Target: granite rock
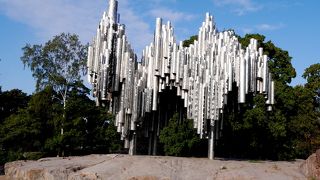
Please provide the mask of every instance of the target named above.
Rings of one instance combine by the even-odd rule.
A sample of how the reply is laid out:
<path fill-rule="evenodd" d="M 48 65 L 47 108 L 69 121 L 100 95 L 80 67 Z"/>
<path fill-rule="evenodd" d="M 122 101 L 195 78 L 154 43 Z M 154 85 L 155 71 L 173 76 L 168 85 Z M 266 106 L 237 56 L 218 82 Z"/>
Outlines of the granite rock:
<path fill-rule="evenodd" d="M 133 156 L 125 155 L 111 154 L 109 155 L 92 155 L 80 157 L 56 158 L 46 158 L 35 161 L 17 161 L 5 164 L 5 171 L 7 179 L 30 180 L 44 179 L 47 180 L 63 179 L 76 180 L 96 180 L 100 179 L 135 180 L 168 180 L 183 179 L 187 180 L 206 179 L 279 179 L 307 179 L 300 169 L 305 160 L 298 160 L 291 162 L 280 161 L 276 162 L 272 161 L 253 161 L 220 159 L 210 160 L 206 158 L 187 158 L 159 156 Z"/>

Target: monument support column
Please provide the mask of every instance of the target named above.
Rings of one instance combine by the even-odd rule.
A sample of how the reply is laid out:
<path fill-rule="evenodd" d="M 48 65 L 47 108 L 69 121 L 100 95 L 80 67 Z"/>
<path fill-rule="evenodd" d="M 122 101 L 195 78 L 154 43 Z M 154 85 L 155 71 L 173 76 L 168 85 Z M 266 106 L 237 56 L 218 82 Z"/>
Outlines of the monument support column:
<path fill-rule="evenodd" d="M 210 126 L 210 131 L 208 141 L 208 158 L 210 159 L 214 159 L 214 154 L 215 138 L 215 131 L 214 133 L 215 126 Z"/>
<path fill-rule="evenodd" d="M 130 155 L 135 155 L 136 153 L 136 137 L 137 139 L 135 131 L 132 135 L 131 139 L 130 139 L 129 154 Z"/>

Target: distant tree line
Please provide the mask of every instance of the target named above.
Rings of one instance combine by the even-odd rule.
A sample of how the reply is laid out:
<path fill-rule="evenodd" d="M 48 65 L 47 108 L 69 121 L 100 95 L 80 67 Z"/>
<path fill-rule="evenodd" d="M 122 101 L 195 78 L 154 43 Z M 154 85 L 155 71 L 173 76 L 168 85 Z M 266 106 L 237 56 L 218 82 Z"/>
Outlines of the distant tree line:
<path fill-rule="evenodd" d="M 86 45 L 81 44 L 77 36 L 63 33 L 55 37 L 43 45 L 26 45 L 23 49 L 23 55 L 21 59 L 25 66 L 30 68 L 36 81 L 36 90 L 32 95 L 28 95 L 20 90 L 16 89 L 5 91 L 0 90 L 0 165 L 6 162 L 21 159 L 35 159 L 45 156 L 61 156 L 119 152 L 123 150 L 122 143 L 114 125 L 114 117 L 107 113 L 106 107 L 96 107 L 95 103 L 89 96 L 90 90 L 83 85 L 81 77 L 86 74 Z M 305 158 L 317 149 L 320 144 L 320 64 L 315 64 L 306 69 L 303 76 L 307 81 L 305 85 L 290 86 L 290 82 L 296 75 L 288 52 L 276 46 L 270 41 L 265 42 L 265 36 L 258 34 L 248 34 L 243 37 L 238 37 L 241 44 L 245 47 L 249 44 L 250 38 L 257 38 L 259 46 L 264 47 L 264 53 L 270 57 L 269 67 L 275 81 L 275 104 L 271 112 L 266 111 L 265 100 L 262 95 L 249 94 L 246 103 L 239 106 L 236 100 L 237 91 L 229 95 L 229 100 L 235 100 L 223 108 L 225 112 L 222 136 L 216 145 L 216 155 L 222 157 L 285 160 L 299 158 Z M 200 139 L 193 128 L 192 121 L 186 119 L 179 123 L 178 118 L 175 114 L 169 121 L 168 126 L 161 131 L 159 140 L 162 146 L 165 155 L 180 156 L 206 156 L 207 142 Z M 185 41 L 183 46 L 189 46 L 198 36 L 192 36 L 189 40 Z"/>

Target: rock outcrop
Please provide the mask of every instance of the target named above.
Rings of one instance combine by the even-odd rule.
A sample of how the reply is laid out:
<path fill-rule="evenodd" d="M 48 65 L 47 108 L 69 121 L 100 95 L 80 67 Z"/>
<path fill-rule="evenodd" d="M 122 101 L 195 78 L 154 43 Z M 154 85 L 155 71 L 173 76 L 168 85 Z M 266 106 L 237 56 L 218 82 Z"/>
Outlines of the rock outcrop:
<path fill-rule="evenodd" d="M 300 169 L 303 160 L 299 160 L 292 162 L 284 162 L 262 161 L 254 162 L 238 160 L 210 160 L 206 158 L 188 158 L 170 157 L 148 156 L 133 156 L 112 154 L 110 155 L 92 155 L 80 157 L 56 158 L 46 158 L 35 161 L 16 161 L 5 164 L 5 174 L 8 179 L 29 180 L 53 180 L 58 179 L 79 180 L 114 179 L 119 180 L 123 179 L 128 180 L 169 180 L 182 179 L 186 180 L 207 179 L 306 179 Z"/>
<path fill-rule="evenodd" d="M 320 179 L 320 149 L 318 149 L 315 153 L 308 157 L 308 158 L 302 165 L 302 170 L 306 177 L 313 179 Z"/>

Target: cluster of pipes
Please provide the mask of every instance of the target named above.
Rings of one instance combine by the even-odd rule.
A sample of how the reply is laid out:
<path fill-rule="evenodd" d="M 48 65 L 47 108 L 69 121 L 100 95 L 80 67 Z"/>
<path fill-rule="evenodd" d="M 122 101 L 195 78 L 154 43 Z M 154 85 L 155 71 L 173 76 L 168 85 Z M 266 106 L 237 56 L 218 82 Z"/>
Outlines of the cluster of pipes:
<path fill-rule="evenodd" d="M 88 80 L 93 86 L 93 94 L 98 105 L 106 106 L 116 117 L 115 125 L 125 143 L 125 148 L 129 148 L 129 154 L 136 154 L 137 136 L 140 126 L 144 126 L 145 136 L 149 138 L 149 154 L 156 155 L 159 132 L 164 125 L 161 121 L 168 121 L 160 117 L 159 109 L 160 95 L 163 91 L 175 89 L 176 95 L 182 100 L 183 108 L 187 113 L 187 118 L 192 119 L 200 137 L 208 139 L 208 156 L 211 160 L 214 156 L 214 144 L 221 129 L 218 125 L 223 113 L 223 108 L 227 103 L 227 94 L 232 91 L 238 91 L 237 103 L 245 103 L 247 94 L 251 93 L 255 94 L 260 93 L 265 96 L 267 106 L 270 111 L 274 102 L 274 85 L 268 67 L 268 57 L 263 54 L 263 49 L 257 47 L 257 40 L 251 39 L 248 47 L 242 47 L 233 31 L 217 32 L 213 17 L 207 13 L 205 20 L 199 30 L 198 39 L 188 47 L 183 47 L 183 42 L 177 43 L 174 36 L 174 30 L 170 22 L 163 24 L 161 18 L 156 18 L 156 27 L 153 42 L 143 50 L 141 61 L 137 63 L 137 57 L 128 42 L 125 31 L 125 25 L 120 24 L 117 12 L 118 0 L 110 0 L 108 12 L 105 12 L 97 30 L 97 34 L 88 50 Z M 184 111 L 179 111 L 181 117 Z"/>

